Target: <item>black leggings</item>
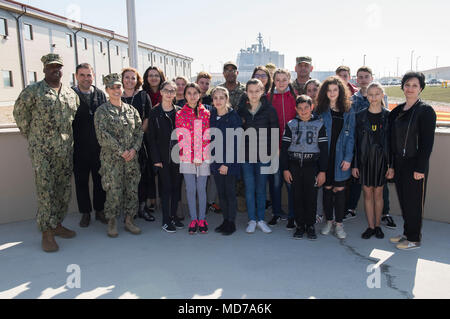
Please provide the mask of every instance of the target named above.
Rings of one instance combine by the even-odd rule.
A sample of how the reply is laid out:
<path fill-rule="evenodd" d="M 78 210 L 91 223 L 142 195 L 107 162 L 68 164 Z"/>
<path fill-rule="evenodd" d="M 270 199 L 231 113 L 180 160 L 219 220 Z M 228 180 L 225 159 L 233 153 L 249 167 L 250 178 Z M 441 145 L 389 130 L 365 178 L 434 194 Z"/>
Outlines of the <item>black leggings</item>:
<path fill-rule="evenodd" d="M 334 210 L 335 219 L 336 223 L 342 223 L 345 212 L 345 189 L 341 191 L 335 192 L 331 189 L 326 189 L 324 186 L 323 191 L 323 203 L 324 211 L 327 221 L 333 221 L 333 212 Z"/>
<path fill-rule="evenodd" d="M 163 168 L 158 168 L 159 192 L 161 200 L 162 209 L 163 213 L 163 219 L 162 224 L 169 224 L 172 219 L 176 218 L 176 214 L 178 207 L 179 202 L 181 198 L 181 190 L 182 176 L 179 171 L 179 165 L 174 163 L 163 164 Z"/>
<path fill-rule="evenodd" d="M 227 220 L 231 222 L 235 222 L 237 207 L 236 189 L 236 185 L 237 177 L 232 175 L 222 175 L 214 175 L 214 178 L 219 198 L 220 205 L 223 214 L 224 220 Z"/>

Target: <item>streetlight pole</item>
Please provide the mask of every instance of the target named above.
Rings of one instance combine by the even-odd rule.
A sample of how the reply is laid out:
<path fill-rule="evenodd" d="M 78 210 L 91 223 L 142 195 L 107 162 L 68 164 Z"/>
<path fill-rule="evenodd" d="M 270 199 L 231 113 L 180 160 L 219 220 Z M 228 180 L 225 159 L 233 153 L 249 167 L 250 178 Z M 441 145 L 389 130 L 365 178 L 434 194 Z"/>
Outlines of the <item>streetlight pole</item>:
<path fill-rule="evenodd" d="M 397 77 L 399 77 L 399 61 L 400 57 L 395 58 L 397 59 Z"/>
<path fill-rule="evenodd" d="M 366 54 L 364 54 L 363 59 L 363 66 L 366 66 Z"/>
<path fill-rule="evenodd" d="M 411 71 L 413 71 L 413 56 L 414 50 L 412 50 L 411 53 Z"/>
<path fill-rule="evenodd" d="M 135 0 L 127 0 L 127 13 L 128 35 L 128 42 L 130 58 L 130 66 L 137 69 L 138 67 L 138 44 L 136 26 L 136 19 Z"/>

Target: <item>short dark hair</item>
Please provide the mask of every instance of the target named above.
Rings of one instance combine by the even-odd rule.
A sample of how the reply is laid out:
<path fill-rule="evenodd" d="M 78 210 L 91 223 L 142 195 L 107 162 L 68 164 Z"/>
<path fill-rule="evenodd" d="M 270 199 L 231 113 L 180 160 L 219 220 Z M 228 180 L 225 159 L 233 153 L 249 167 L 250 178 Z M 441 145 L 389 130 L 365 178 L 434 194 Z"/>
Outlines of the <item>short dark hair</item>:
<path fill-rule="evenodd" d="M 426 85 L 425 80 L 425 75 L 421 72 L 407 72 L 403 77 L 401 83 L 401 88 L 403 91 L 405 83 L 408 81 L 413 78 L 417 78 L 419 81 L 421 89 L 422 90 L 424 89 Z"/>
<path fill-rule="evenodd" d="M 76 74 L 77 74 L 79 70 L 84 68 L 85 69 L 89 69 L 93 72 L 94 72 L 93 67 L 88 63 L 83 63 L 79 64 L 76 68 Z"/>
<path fill-rule="evenodd" d="M 309 96 L 305 95 L 301 95 L 297 97 L 296 102 L 296 106 L 297 106 L 302 103 L 308 103 L 311 107 L 312 105 L 312 100 Z"/>
<path fill-rule="evenodd" d="M 373 76 L 373 72 L 371 68 L 366 66 L 362 66 L 364 67 L 360 67 L 357 71 L 357 75 L 360 72 L 366 72 Z"/>
<path fill-rule="evenodd" d="M 345 71 L 349 73 L 349 75 L 351 74 L 350 70 L 351 69 L 347 66 L 342 65 L 338 67 L 335 72 L 337 76 L 340 72 Z"/>

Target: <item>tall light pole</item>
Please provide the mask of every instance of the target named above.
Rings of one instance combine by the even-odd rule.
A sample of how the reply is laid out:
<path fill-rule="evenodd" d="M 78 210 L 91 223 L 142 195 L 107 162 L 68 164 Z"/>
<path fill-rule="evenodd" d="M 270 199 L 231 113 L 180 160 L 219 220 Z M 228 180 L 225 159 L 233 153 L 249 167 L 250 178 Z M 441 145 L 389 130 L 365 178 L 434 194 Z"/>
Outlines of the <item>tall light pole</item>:
<path fill-rule="evenodd" d="M 413 56 L 414 50 L 412 50 L 411 53 L 411 69 L 409 70 L 413 71 Z"/>
<path fill-rule="evenodd" d="M 416 71 L 418 71 L 418 62 L 421 57 L 422 56 L 418 56 L 416 60 Z"/>
<path fill-rule="evenodd" d="M 135 0 L 127 0 L 127 14 L 128 36 L 128 41 L 130 60 L 130 66 L 134 68 L 138 69 L 138 44 L 136 26 L 136 19 Z"/>
<path fill-rule="evenodd" d="M 397 59 L 397 75 L 395 76 L 399 77 L 399 61 L 400 57 L 395 58 Z"/>
<path fill-rule="evenodd" d="M 363 59 L 363 66 L 366 66 L 366 54 L 364 54 Z"/>

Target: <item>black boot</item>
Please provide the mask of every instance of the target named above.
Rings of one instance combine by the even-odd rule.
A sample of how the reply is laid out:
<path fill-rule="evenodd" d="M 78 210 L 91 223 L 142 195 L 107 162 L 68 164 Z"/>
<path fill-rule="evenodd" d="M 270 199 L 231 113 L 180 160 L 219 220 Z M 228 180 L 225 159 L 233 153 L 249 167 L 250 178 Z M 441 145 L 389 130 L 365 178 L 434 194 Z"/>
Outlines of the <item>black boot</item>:
<path fill-rule="evenodd" d="M 80 223 L 79 222 L 80 227 L 85 228 L 89 226 L 90 222 L 90 217 L 91 219 L 90 213 L 83 213 L 82 216 Z"/>

